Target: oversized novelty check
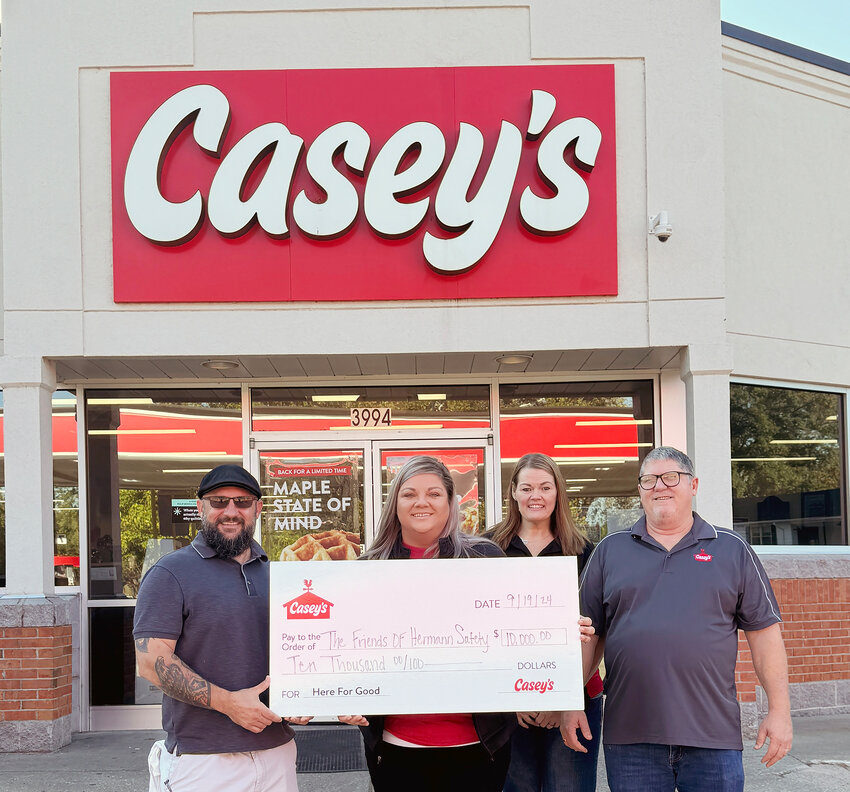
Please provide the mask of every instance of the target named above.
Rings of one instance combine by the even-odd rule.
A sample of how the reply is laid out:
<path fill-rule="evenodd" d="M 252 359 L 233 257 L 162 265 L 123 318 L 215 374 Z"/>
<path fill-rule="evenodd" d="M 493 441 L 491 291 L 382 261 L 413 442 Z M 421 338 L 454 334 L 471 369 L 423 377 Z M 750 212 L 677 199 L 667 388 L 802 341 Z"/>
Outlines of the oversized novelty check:
<path fill-rule="evenodd" d="M 583 703 L 576 564 L 574 556 L 531 558 L 441 559 L 393 561 L 277 562 L 271 564 L 270 666 L 270 708 L 280 715 L 414 714 L 582 709 Z"/>

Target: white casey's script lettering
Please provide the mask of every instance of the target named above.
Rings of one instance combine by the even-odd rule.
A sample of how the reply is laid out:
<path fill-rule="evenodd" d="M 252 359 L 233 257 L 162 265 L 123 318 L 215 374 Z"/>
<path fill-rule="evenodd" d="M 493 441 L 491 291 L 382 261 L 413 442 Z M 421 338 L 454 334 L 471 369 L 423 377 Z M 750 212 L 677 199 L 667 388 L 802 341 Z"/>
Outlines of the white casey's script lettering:
<path fill-rule="evenodd" d="M 170 147 L 181 131 L 191 124 L 194 141 L 208 155 L 220 159 L 230 120 L 230 105 L 224 93 L 211 85 L 195 85 L 175 93 L 154 111 L 134 141 L 124 176 L 124 201 L 131 224 L 142 235 L 156 244 L 174 246 L 187 242 L 202 228 L 206 213 L 212 226 L 224 237 L 239 237 L 257 223 L 271 238 L 288 238 L 287 210 L 293 178 L 304 148 L 304 140 L 279 122 L 263 123 L 238 140 L 219 163 L 205 202 L 200 189 L 184 201 L 167 201 L 160 189 L 160 173 Z M 437 175 L 446 157 L 446 137 L 436 125 L 422 121 L 404 125 L 385 142 L 365 174 L 371 139 L 365 128 L 347 120 L 322 130 L 306 152 L 306 170 L 327 199 L 313 202 L 302 189 L 292 201 L 292 220 L 302 233 L 317 240 L 339 238 L 354 226 L 360 204 L 355 185 L 334 166 L 338 154 L 352 172 L 366 178 L 363 199 L 365 219 L 376 234 L 390 239 L 411 235 L 424 220 L 431 197 L 406 203 L 397 199 L 417 192 Z M 456 145 L 434 198 L 434 211 L 441 229 L 453 236 L 439 237 L 425 231 L 422 251 L 430 267 L 445 274 L 465 272 L 477 263 L 490 248 L 501 227 L 515 183 L 523 145 L 521 129 L 503 120 L 493 154 L 476 195 L 468 195 L 484 149 L 484 137 L 477 127 L 461 121 Z M 528 230 L 541 236 L 566 233 L 582 219 L 589 205 L 589 190 L 583 178 L 566 163 L 565 150 L 575 142 L 573 160 L 576 168 L 591 172 L 603 138 L 600 129 L 587 118 L 575 117 L 562 121 L 540 138 L 555 111 L 556 99 L 545 91 L 533 90 L 526 139 L 537 142 L 537 169 L 553 195 L 543 198 L 526 185 L 519 202 L 521 221 Z M 243 200 L 244 187 L 255 168 L 266 159 L 267 168 L 254 192 Z"/>

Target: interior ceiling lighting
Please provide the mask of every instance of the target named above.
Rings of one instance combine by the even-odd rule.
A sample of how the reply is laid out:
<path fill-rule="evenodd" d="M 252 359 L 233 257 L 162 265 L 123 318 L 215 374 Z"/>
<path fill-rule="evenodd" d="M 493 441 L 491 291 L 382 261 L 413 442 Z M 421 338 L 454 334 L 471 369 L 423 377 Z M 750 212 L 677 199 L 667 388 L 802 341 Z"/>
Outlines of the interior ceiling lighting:
<path fill-rule="evenodd" d="M 837 444 L 838 440 L 834 439 L 786 439 L 782 440 L 771 440 L 770 444 L 788 445 L 797 444 Z"/>
<path fill-rule="evenodd" d="M 209 369 L 216 370 L 227 370 L 237 368 L 240 364 L 236 361 L 221 359 L 211 359 L 202 362 L 201 365 Z"/>
<path fill-rule="evenodd" d="M 585 444 L 555 444 L 554 448 L 573 448 L 577 449 L 584 448 L 628 448 L 653 447 L 653 443 L 607 443 Z"/>
<path fill-rule="evenodd" d="M 209 472 L 212 468 L 207 467 L 205 468 L 183 469 L 162 469 L 161 472 L 166 474 L 199 473 L 205 473 Z"/>
<path fill-rule="evenodd" d="M 417 399 L 422 401 L 437 400 L 445 401 L 448 395 L 444 393 L 417 393 Z"/>
<path fill-rule="evenodd" d="M 352 402 L 356 401 L 360 398 L 360 394 L 335 394 L 325 395 L 312 395 L 311 400 L 318 403 L 331 402 Z"/>
<path fill-rule="evenodd" d="M 159 435 L 182 434 L 196 434 L 196 430 L 187 428 L 185 429 L 123 429 L 105 430 L 88 430 L 88 434 L 93 436 L 108 435 Z"/>
<path fill-rule="evenodd" d="M 731 462 L 790 462 L 811 461 L 815 461 L 817 457 L 762 457 L 760 458 L 732 458 Z"/>
<path fill-rule="evenodd" d="M 90 405 L 140 405 L 144 404 L 149 405 L 153 404 L 153 399 L 149 397 L 141 398 L 88 398 L 86 402 Z"/>
<path fill-rule="evenodd" d="M 533 354 L 504 354 L 506 355 L 501 355 L 495 358 L 496 362 L 502 365 L 514 365 L 530 363 L 533 359 Z"/>
<path fill-rule="evenodd" d="M 586 420 L 576 421 L 575 426 L 620 426 L 643 425 L 650 425 L 653 423 L 652 419 L 618 419 L 614 420 Z"/>

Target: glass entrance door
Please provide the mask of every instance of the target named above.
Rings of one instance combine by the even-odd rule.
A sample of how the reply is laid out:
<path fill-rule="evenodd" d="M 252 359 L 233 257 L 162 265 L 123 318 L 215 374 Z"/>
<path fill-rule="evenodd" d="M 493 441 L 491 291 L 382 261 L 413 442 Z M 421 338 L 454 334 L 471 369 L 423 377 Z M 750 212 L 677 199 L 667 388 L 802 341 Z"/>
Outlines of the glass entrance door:
<path fill-rule="evenodd" d="M 432 440 L 419 443 L 406 443 L 399 441 L 374 443 L 374 503 L 383 503 L 389 487 L 397 472 L 410 457 L 420 455 L 432 456 L 443 462 L 449 470 L 455 485 L 456 495 L 460 502 L 461 528 L 470 533 L 483 533 L 495 520 L 492 487 L 492 447 L 482 442 L 438 443 Z M 375 513 L 375 525 L 379 513 Z"/>
<path fill-rule="evenodd" d="M 492 446 L 484 440 L 459 440 L 454 438 L 440 443 L 432 440 L 360 440 L 339 445 L 326 441 L 306 446 L 258 441 L 252 463 L 263 492 L 264 507 L 261 518 L 261 543 L 271 560 L 353 560 L 371 543 L 386 493 L 395 475 L 407 459 L 416 455 L 435 456 L 445 463 L 452 475 L 460 503 L 462 527 L 469 532 L 482 532 L 495 521 L 495 506 Z"/>

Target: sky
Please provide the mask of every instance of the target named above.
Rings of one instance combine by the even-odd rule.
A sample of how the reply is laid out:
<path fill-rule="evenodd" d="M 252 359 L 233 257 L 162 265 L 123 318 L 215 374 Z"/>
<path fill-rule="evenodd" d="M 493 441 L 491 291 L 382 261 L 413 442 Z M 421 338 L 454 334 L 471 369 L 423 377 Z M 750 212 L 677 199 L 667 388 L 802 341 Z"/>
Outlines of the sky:
<path fill-rule="evenodd" d="M 850 0 L 721 0 L 721 16 L 722 20 L 850 63 Z M 0 0 L 0 17 L 2 17 L 2 0 Z"/>
<path fill-rule="evenodd" d="M 721 0 L 721 16 L 722 20 L 850 63 L 850 0 Z"/>

